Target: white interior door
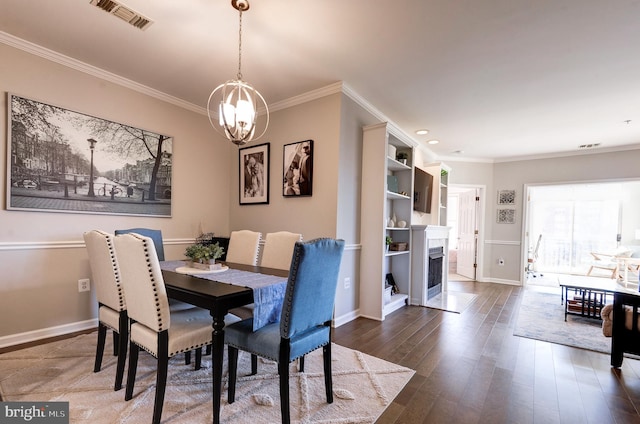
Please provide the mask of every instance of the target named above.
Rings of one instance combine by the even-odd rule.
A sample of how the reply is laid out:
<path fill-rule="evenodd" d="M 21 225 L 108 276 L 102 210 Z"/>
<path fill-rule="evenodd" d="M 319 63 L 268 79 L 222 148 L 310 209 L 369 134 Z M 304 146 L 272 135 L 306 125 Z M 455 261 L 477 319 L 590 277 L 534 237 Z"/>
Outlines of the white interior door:
<path fill-rule="evenodd" d="M 473 189 L 459 194 L 458 238 L 457 267 L 456 273 L 465 277 L 476 280 L 476 259 L 477 237 L 476 229 L 477 205 L 477 189 Z"/>

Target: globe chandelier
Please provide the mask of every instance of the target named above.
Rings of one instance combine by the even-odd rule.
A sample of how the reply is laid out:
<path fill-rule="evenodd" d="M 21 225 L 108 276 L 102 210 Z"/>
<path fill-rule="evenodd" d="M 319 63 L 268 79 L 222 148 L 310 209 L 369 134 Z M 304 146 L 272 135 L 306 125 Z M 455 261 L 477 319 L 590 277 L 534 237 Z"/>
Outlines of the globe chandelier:
<path fill-rule="evenodd" d="M 242 14 L 250 8 L 249 0 L 231 0 L 231 4 L 239 13 L 238 71 L 236 79 L 228 81 L 216 87 L 210 94 L 207 105 L 207 110 L 210 123 L 216 131 L 227 138 L 233 143 L 240 146 L 262 137 L 266 131 L 269 123 L 269 113 L 267 104 L 262 95 L 248 83 L 243 81 L 241 69 L 242 55 Z M 261 132 L 257 129 L 258 106 L 265 109 L 266 123 Z"/>

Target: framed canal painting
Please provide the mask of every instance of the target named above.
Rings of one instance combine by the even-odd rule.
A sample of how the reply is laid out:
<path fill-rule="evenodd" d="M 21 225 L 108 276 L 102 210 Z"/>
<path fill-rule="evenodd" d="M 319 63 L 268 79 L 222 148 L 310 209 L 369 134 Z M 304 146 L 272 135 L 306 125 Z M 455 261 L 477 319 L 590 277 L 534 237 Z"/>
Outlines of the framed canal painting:
<path fill-rule="evenodd" d="M 172 181 L 172 137 L 132 126 L 111 121 L 8 93 L 8 150 L 6 203 L 9 210 L 32 210 L 56 212 L 154 216 L 171 217 Z"/>

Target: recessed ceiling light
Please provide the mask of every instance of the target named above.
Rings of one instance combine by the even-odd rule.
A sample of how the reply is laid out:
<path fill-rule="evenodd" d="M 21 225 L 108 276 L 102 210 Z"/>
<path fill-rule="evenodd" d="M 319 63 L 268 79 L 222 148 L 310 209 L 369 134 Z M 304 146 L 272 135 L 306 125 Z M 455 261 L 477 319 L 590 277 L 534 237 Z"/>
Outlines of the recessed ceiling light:
<path fill-rule="evenodd" d="M 427 129 L 419 129 L 421 130 L 417 130 L 414 132 L 418 135 L 424 135 L 428 134 L 429 130 Z"/>
<path fill-rule="evenodd" d="M 462 154 L 465 152 L 462 150 L 457 150 L 452 152 L 455 154 Z"/>
<path fill-rule="evenodd" d="M 437 140 L 433 139 L 435 140 L 430 140 L 429 139 L 428 144 L 433 145 L 438 144 L 439 142 L 439 140 Z"/>

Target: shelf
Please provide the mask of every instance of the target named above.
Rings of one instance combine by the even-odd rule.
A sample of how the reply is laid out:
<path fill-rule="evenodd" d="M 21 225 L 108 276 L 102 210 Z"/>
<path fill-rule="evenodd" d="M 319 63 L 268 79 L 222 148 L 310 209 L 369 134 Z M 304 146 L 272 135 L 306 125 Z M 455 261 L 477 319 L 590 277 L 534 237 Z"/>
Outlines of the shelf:
<path fill-rule="evenodd" d="M 387 199 L 394 200 L 410 200 L 410 197 L 408 196 L 397 193 L 391 191 L 387 191 Z"/>
<path fill-rule="evenodd" d="M 392 171 L 412 170 L 411 166 L 407 165 L 404 164 L 390 157 L 387 157 L 387 168 Z"/>
<path fill-rule="evenodd" d="M 392 294 L 390 302 L 386 303 L 384 306 L 384 316 L 406 305 L 408 300 L 408 294 L 402 294 L 398 293 L 396 294 Z"/>
<path fill-rule="evenodd" d="M 398 227 L 386 227 L 386 230 L 399 231 L 407 231 L 411 229 L 407 227 L 402 228 Z"/>
<path fill-rule="evenodd" d="M 397 256 L 410 253 L 410 250 L 406 250 L 404 251 L 386 251 L 385 254 L 386 257 Z"/>

